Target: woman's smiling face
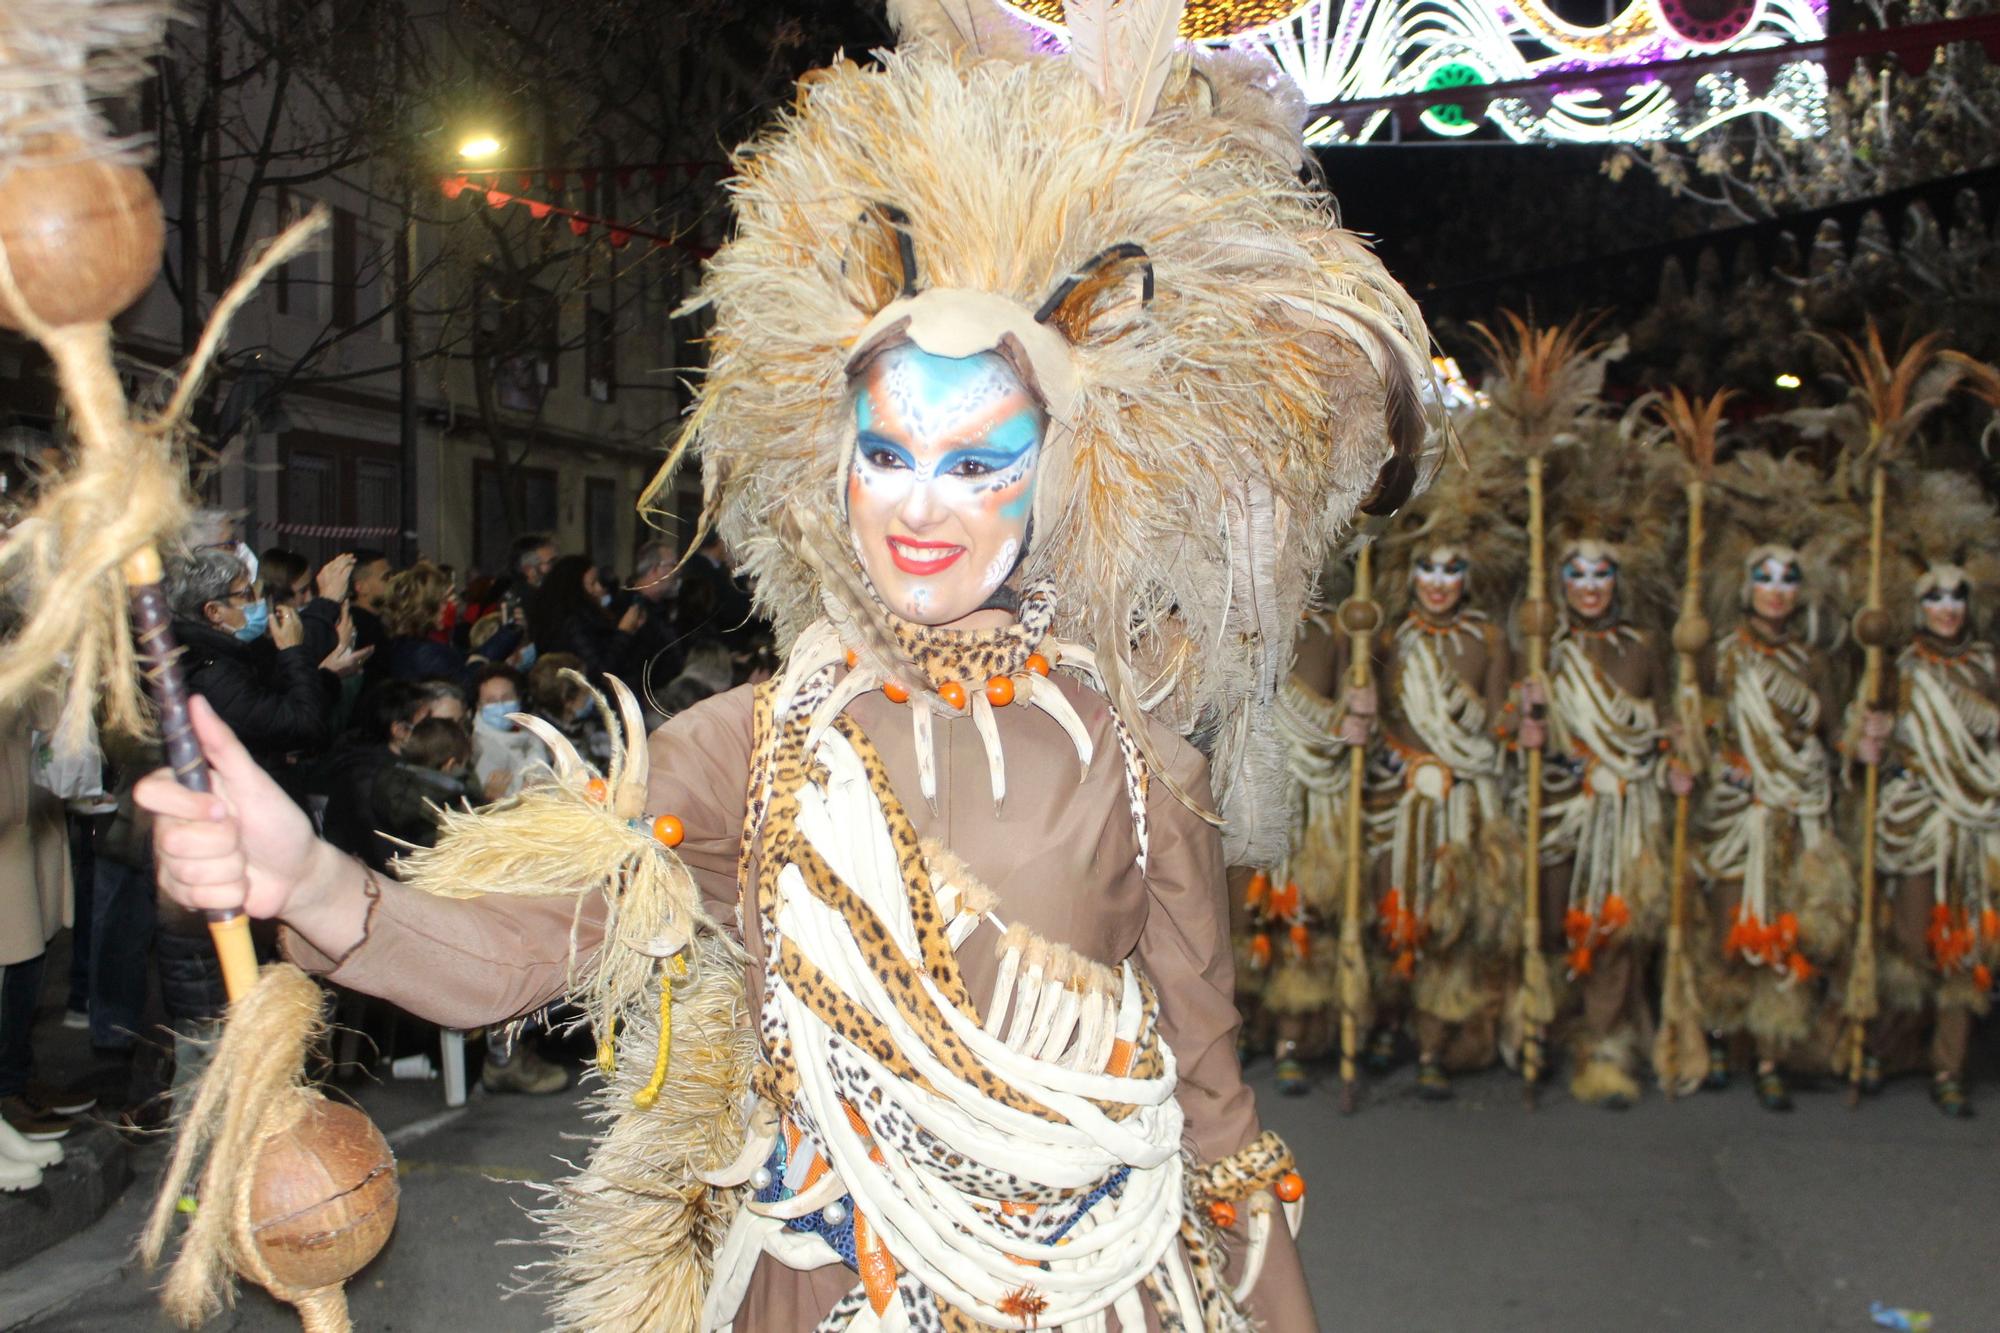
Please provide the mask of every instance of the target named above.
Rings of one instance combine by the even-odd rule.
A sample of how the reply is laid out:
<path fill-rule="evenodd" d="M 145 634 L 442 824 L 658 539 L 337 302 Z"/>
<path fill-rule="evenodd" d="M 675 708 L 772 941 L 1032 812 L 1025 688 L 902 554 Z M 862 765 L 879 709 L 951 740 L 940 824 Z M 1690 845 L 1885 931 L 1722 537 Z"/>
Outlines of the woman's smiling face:
<path fill-rule="evenodd" d="M 1003 356 L 989 352 L 963 358 L 940 357 L 905 343 L 874 356 L 853 382 L 856 446 L 846 487 L 851 535 L 865 571 L 887 607 L 910 622 L 950 625 L 980 610 L 1017 565 L 1027 536 L 1046 421 L 1044 409 Z"/>

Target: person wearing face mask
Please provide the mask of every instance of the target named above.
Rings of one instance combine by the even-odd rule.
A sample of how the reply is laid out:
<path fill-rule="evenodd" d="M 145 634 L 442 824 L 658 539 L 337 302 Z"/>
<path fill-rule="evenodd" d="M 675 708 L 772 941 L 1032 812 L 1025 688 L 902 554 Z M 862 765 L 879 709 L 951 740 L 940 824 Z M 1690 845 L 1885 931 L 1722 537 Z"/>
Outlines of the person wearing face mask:
<path fill-rule="evenodd" d="M 1994 969 L 2000 966 L 2000 656 L 1981 624 L 1990 624 L 1992 589 L 2000 585 L 2000 517 L 1975 477 L 1931 471 L 1899 497 L 1901 540 L 1913 622 L 1911 640 L 1895 660 L 1894 711 L 1863 708 L 1851 733 L 1850 753 L 1882 767 L 1876 845 L 1881 884 L 1880 1016 L 1871 1029 L 1862 1090 L 1878 1091 L 1886 1069 L 1913 1066 L 1928 1069 L 1934 1103 L 1949 1118 L 1972 1114 L 1964 1083 L 1972 1022 L 1988 1011 Z"/>
<path fill-rule="evenodd" d="M 1566 1012 L 1557 1016 L 1571 1054 L 1571 1094 L 1580 1101 L 1619 1110 L 1638 1101 L 1639 1036 L 1650 1024 L 1645 979 L 1647 955 L 1666 923 L 1670 782 L 1686 790 L 1692 779 L 1669 759 L 1669 731 L 1661 707 L 1674 670 L 1658 628 L 1671 611 L 1676 587 L 1666 564 L 1673 490 L 1656 459 L 1615 441 L 1592 441 L 1568 465 L 1551 495 L 1558 619 L 1548 664 L 1548 741 L 1544 748 L 1540 894 L 1541 947 L 1550 957 L 1550 973 L 1567 981 Z"/>
<path fill-rule="evenodd" d="M 830 67 L 747 160 L 734 235 L 706 272 L 714 347 L 682 440 L 704 467 L 705 516 L 743 563 L 784 654 L 777 677 L 701 700 L 638 742 L 638 705 L 613 678 L 619 761 L 594 775 L 552 729 L 554 779 L 446 833 L 392 884 L 323 849 L 243 764 L 225 729 L 197 710 L 219 795 L 194 799 L 157 774 L 146 785 L 169 893 L 281 919 L 287 950 L 310 969 L 458 1027 L 512 1018 L 574 989 L 600 1039 L 602 1143 L 557 1197 L 557 1323 L 595 1329 L 1033 1328 L 1318 1327 L 1287 1219 L 1307 1188 L 1288 1147 L 1262 1129 L 1237 1065 L 1224 867 L 1268 862 L 1284 845 L 1268 722 L 1315 569 L 1380 476 L 1406 494 L 1427 450 L 1427 340 L 1414 307 L 1367 251 L 1334 227 L 1262 69 L 1204 47 L 1157 68 L 1078 68 L 1135 54 L 956 51 L 950 14 L 913 3 L 906 47 L 881 63 Z M 981 10 L 981 41 L 1017 32 Z M 1023 226 L 1024 205 L 1063 225 Z"/>
<path fill-rule="evenodd" d="M 548 762 L 548 750 L 535 736 L 515 723 L 511 715 L 524 711 L 525 676 L 506 665 L 492 665 L 481 670 L 475 680 L 474 767 L 475 779 L 488 802 L 518 794 L 533 768 Z"/>
<path fill-rule="evenodd" d="M 202 694 L 266 767 L 278 767 L 288 754 L 321 750 L 329 743 L 330 702 L 321 686 L 316 662 L 305 645 L 303 627 L 297 611 L 287 605 L 273 610 L 257 591 L 247 571 L 232 552 L 205 548 L 176 563 L 169 586 L 176 639 L 183 647 L 183 666 L 191 692 Z"/>
<path fill-rule="evenodd" d="M 1712 1033 L 1708 1087 L 1727 1086 L 1730 1067 L 1727 1039 L 1744 1033 L 1755 1045 L 1756 1096 L 1768 1111 L 1792 1109 L 1782 1066 L 1809 1039 L 1826 972 L 1842 964 L 1850 940 L 1857 893 L 1853 867 L 1837 834 L 1831 734 L 1835 724 L 1828 656 L 1814 641 L 1834 582 L 1829 564 L 1861 536 L 1859 516 L 1831 500 L 1820 474 L 1802 459 L 1754 452 L 1737 455 L 1716 472 L 1712 490 L 1721 534 L 1710 553 L 1710 622 L 1735 625 L 1712 650 L 1712 680 L 1703 691 L 1721 715 L 1708 745 L 1710 763 L 1693 834 L 1715 947 L 1703 996 Z"/>
<path fill-rule="evenodd" d="M 1373 864 L 1373 936 L 1384 966 L 1375 986 L 1380 1024 L 1370 1040 L 1367 1064 L 1378 1073 L 1394 1060 L 1396 1015 L 1407 1012 L 1417 1042 L 1419 1097 L 1439 1101 L 1452 1096 L 1448 1070 L 1484 1067 L 1498 1054 L 1499 1022 L 1509 956 L 1503 925 L 1517 916 L 1521 835 L 1507 814 L 1505 781 L 1511 742 L 1529 724 L 1515 725 L 1512 657 L 1506 633 L 1474 600 L 1516 585 L 1525 559 L 1524 535 L 1500 504 L 1519 489 L 1511 462 L 1496 450 L 1474 455 L 1473 467 L 1451 467 L 1383 540 L 1383 600 L 1389 616 L 1377 640 L 1382 743 L 1368 771 L 1368 842 Z"/>

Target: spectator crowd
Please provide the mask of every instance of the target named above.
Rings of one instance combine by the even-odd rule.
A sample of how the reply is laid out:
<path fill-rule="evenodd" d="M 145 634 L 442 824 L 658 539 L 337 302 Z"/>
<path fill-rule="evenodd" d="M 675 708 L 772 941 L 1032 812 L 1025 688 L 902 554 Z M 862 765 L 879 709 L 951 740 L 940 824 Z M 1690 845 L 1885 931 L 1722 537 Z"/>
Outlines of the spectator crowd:
<path fill-rule="evenodd" d="M 400 566 L 383 550 L 347 550 L 317 566 L 286 548 L 253 553 L 239 538 L 233 516 L 206 510 L 169 564 L 168 590 L 186 678 L 335 845 L 392 876 L 401 851 L 434 842 L 442 810 L 508 800 L 548 761 L 544 745 L 511 718 L 524 713 L 543 720 L 591 757 L 608 758 L 609 739 L 594 683 L 616 675 L 646 704 L 650 724 L 772 669 L 770 638 L 717 538 L 686 554 L 655 541 L 622 570 L 533 533 L 514 543 L 506 569 L 470 577 L 423 557 Z M 14 894 L 34 899 L 0 911 L 0 1117 L 28 1143 L 60 1138 L 90 1098 L 35 1081 L 30 1034 L 45 947 L 68 918 L 75 927 L 66 1027 L 86 1028 L 98 1056 L 133 1063 L 126 1116 L 140 1128 L 153 1125 L 198 1069 L 225 996 L 204 923 L 155 894 L 148 831 L 130 802 L 131 784 L 161 761 L 158 748 L 107 735 L 90 754 L 55 756 L 34 715 L 7 718 L 0 800 L 20 815 L 0 849 L 28 868 Z M 510 1033 L 487 1033 L 481 1083 L 491 1092 L 550 1093 L 568 1086 L 568 1071 Z M 343 1002 L 342 1019 L 362 1026 L 385 1058 L 417 1039 L 421 1025 L 354 999 Z M 0 1129 L 0 1188 L 6 1183 L 7 1131 Z"/>

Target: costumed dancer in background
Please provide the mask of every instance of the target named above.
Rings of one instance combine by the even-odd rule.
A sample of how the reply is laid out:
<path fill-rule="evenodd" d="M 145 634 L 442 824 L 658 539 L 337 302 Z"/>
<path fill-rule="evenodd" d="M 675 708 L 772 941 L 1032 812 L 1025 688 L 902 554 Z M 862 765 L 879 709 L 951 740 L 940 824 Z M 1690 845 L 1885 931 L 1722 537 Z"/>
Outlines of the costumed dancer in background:
<path fill-rule="evenodd" d="M 1571 1093 L 1579 1100 L 1621 1110 L 1637 1101 L 1639 1049 L 1650 1039 L 1652 1020 L 1645 984 L 1648 956 L 1665 925 L 1669 734 L 1660 706 L 1671 684 L 1672 663 L 1658 629 L 1675 590 L 1667 567 L 1675 487 L 1662 471 L 1663 452 L 1635 448 L 1600 426 L 1565 454 L 1562 477 L 1551 493 L 1559 621 L 1549 661 L 1549 738 L 1544 750 L 1541 903 L 1541 942 L 1568 983 L 1570 1018 L 1558 1017 L 1572 1051 Z"/>
<path fill-rule="evenodd" d="M 1710 494 L 1723 517 L 1710 567 L 1710 623 L 1733 626 L 1715 647 L 1709 697 L 1718 719 L 1699 816 L 1699 861 L 1715 943 L 1704 993 L 1711 1031 L 1710 1086 L 1726 1086 L 1729 1070 L 1725 1037 L 1746 1032 L 1756 1044 L 1757 1099 L 1769 1111 L 1792 1108 L 1780 1063 L 1811 1035 L 1826 971 L 1843 962 L 1854 917 L 1856 885 L 1852 864 L 1835 831 L 1833 757 L 1826 741 L 1837 724 L 1835 664 L 1819 642 L 1820 628 L 1841 623 L 1833 613 L 1838 585 L 1835 563 L 1862 532 L 1857 514 L 1832 502 L 1822 476 L 1802 459 L 1752 452 L 1737 455 L 1716 471 Z"/>
<path fill-rule="evenodd" d="M 1524 533 L 1507 509 L 1519 492 L 1518 470 L 1503 448 L 1473 446 L 1468 464 L 1449 463 L 1429 493 L 1380 540 L 1390 618 L 1377 644 L 1381 742 L 1367 771 L 1369 850 L 1374 866 L 1375 939 L 1384 965 L 1374 987 L 1383 1021 L 1371 1038 L 1370 1066 L 1381 1067 L 1394 1039 L 1389 1016 L 1407 1007 L 1418 1044 L 1418 1095 L 1437 1101 L 1452 1095 L 1447 1070 L 1484 1067 L 1496 1055 L 1508 920 L 1518 920 L 1519 831 L 1508 821 L 1504 787 L 1510 745 L 1516 736 L 1512 657 L 1504 630 L 1480 604 L 1517 586 L 1525 551 Z"/>
<path fill-rule="evenodd" d="M 551 731 L 555 778 L 483 813 L 456 816 L 395 884 L 332 852 L 204 713 L 226 811 L 149 778 L 164 888 L 183 901 L 281 918 L 286 948 L 319 972 L 454 1027 L 500 1021 L 574 992 L 600 1035 L 602 1140 L 552 1204 L 556 1324 L 593 1330 L 718 1329 L 1310 1329 L 1316 1321 L 1286 1224 L 1305 1186 L 1238 1077 L 1223 868 L 1282 856 L 1279 771 L 1255 764 L 1315 573 L 1379 478 L 1407 491 L 1426 443 L 1427 340 L 1414 307 L 1302 177 L 1301 108 L 1278 73 L 1235 52 L 1176 47 L 1179 3 L 1072 4 L 1067 53 L 1039 53 L 1017 24 L 982 5 L 897 4 L 900 48 L 810 76 L 787 114 L 737 158 L 736 231 L 706 270 L 711 359 L 683 441 L 703 462 L 708 517 L 743 561 L 788 656 L 783 676 L 696 704 L 639 744 L 637 704 L 620 689 L 621 745 L 600 778 Z"/>
<path fill-rule="evenodd" d="M 1311 1089 L 1304 1062 L 1331 1054 L 1338 1038 L 1337 954 L 1346 866 L 1343 832 L 1349 786 L 1350 746 L 1367 745 L 1373 723 L 1374 692 L 1344 685 L 1349 665 L 1348 638 L 1329 611 L 1314 611 L 1301 624 L 1292 668 L 1271 716 L 1285 744 L 1291 820 L 1286 860 L 1269 872 L 1252 877 L 1246 891 L 1247 946 L 1239 949 L 1239 997 L 1248 992 L 1260 1021 L 1268 1027 L 1276 1058 L 1275 1085 L 1286 1095 L 1302 1095 Z M 1322 600 L 1333 601 L 1342 578 L 1331 574 L 1322 581 Z"/>
<path fill-rule="evenodd" d="M 1909 1062 L 1926 1064 L 1933 1077 L 1931 1096 L 1944 1115 L 1971 1115 L 1963 1081 L 1972 1020 L 1989 1009 L 1993 969 L 2000 961 L 2000 658 L 1983 627 L 1991 625 L 1992 589 L 2000 585 L 2000 517 L 1975 476 L 1928 471 L 1913 485 L 1895 486 L 1901 592 L 1889 602 L 1909 604 L 1914 633 L 1895 661 L 1894 712 L 1864 711 L 1854 744 L 1862 760 L 1882 766 L 1875 844 L 1884 908 L 1879 914 L 1881 1016 L 1872 1027 L 1862 1088 L 1878 1090 L 1885 1070 L 1907 1061 L 1920 1045 L 1927 1017 L 1933 1022 L 1927 1054 Z"/>

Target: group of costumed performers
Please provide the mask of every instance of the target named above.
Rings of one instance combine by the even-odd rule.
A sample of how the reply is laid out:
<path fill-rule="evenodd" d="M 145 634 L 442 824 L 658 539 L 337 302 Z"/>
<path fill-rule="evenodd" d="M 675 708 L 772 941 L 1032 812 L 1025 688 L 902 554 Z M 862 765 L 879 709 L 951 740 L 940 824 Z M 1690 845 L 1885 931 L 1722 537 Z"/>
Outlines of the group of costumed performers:
<path fill-rule="evenodd" d="M 742 558 L 788 653 L 781 676 L 693 706 L 644 739 L 630 698 L 614 688 L 623 736 L 607 772 L 592 773 L 553 732 L 554 778 L 480 814 L 458 814 L 390 880 L 329 849 L 205 709 L 195 713 L 220 800 L 148 778 L 163 888 L 183 903 L 278 919 L 287 956 L 314 972 L 454 1028 L 505 1021 L 567 996 L 588 1013 L 599 1041 L 601 1139 L 550 1201 L 555 1322 L 576 1329 L 1303 1329 L 1317 1326 L 1292 1238 L 1306 1186 L 1286 1145 L 1262 1129 L 1237 1065 L 1225 865 L 1269 863 L 1286 838 L 1281 728 L 1294 632 L 1321 568 L 1360 507 L 1388 511 L 1427 471 L 1429 343 L 1418 313 L 1304 170 L 1301 103 L 1268 63 L 1176 41 L 1182 3 L 1071 3 L 1063 52 L 984 2 L 892 3 L 900 46 L 805 78 L 793 106 L 737 158 L 735 234 L 706 268 L 711 354 L 679 451 L 702 462 L 709 520 Z M 1450 714 L 1459 693 L 1490 712 L 1508 672 L 1498 629 L 1480 623 L 1465 648 L 1471 685 L 1394 734 L 1430 751 L 1443 724 L 1490 787 L 1501 767 L 1483 722 Z M 1404 818 L 1413 847 L 1499 816 L 1496 787 L 1471 804 L 1444 791 Z M 1403 674 L 1461 670 L 1431 649 Z"/>
<path fill-rule="evenodd" d="M 1535 1036 L 1524 998 L 1528 753 L 1541 752 L 1535 916 L 1551 988 L 1552 1030 L 1578 1100 L 1620 1108 L 1638 1099 L 1649 1050 L 1663 1089 L 1725 1088 L 1738 1062 L 1750 1065 L 1761 1105 L 1788 1110 L 1787 1071 L 1851 1073 L 1843 1041 L 1856 986 L 1878 996 L 1851 1074 L 1860 1092 L 1877 1090 L 1886 1074 L 1926 1066 L 1942 1111 L 1968 1114 L 1963 1079 L 1971 1019 L 1987 1010 L 2000 939 L 2000 678 L 1979 591 L 2000 576 L 2000 517 L 1975 476 L 1897 468 L 1889 473 L 1884 604 L 1898 625 L 1893 660 L 1872 692 L 1864 689 L 1856 625 L 1868 582 L 1869 512 L 1834 468 L 1756 448 L 1713 462 L 1722 400 L 1645 440 L 1645 404 L 1619 418 L 1587 400 L 1571 404 L 1547 461 L 1545 572 L 1555 591 L 1544 672 L 1528 668 L 1530 520 L 1512 393 L 1524 367 L 1498 355 L 1485 402 L 1458 423 L 1467 452 L 1371 540 L 1379 588 L 1372 689 L 1347 676 L 1349 605 L 1307 616 L 1280 716 L 1293 786 L 1291 846 L 1256 877 L 1239 876 L 1238 955 L 1246 1050 L 1274 1043 L 1281 1091 L 1309 1091 L 1304 1061 L 1334 1045 L 1344 1009 L 1359 1033 L 1361 1067 L 1385 1072 L 1413 1039 L 1419 1097 L 1449 1097 L 1451 1070 L 1520 1059 Z M 1345 865 L 1365 866 L 1366 996 L 1343 995 L 1336 958 Z M 1876 767 L 1874 949 L 1857 949 L 1865 766 Z M 1350 848 L 1343 819 L 1352 746 L 1366 747 L 1363 839 Z M 1693 1058 L 1673 1068 L 1661 1045 L 1675 1022 L 1692 1030 Z M 1606 349 L 1575 349 L 1576 381 L 1594 393 Z M 1707 518 L 1690 520 L 1682 494 L 1699 473 Z M 1684 968 L 1665 945 L 1684 909 Z M 1671 441 L 1703 432 L 1692 467 Z M 1661 993 L 1689 976 L 1680 1013 Z"/>

